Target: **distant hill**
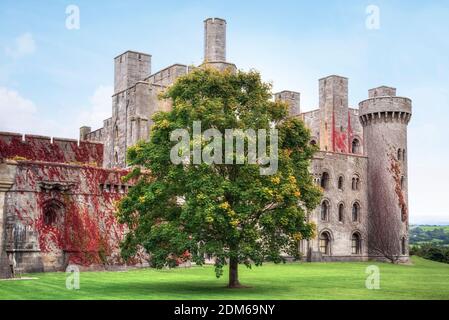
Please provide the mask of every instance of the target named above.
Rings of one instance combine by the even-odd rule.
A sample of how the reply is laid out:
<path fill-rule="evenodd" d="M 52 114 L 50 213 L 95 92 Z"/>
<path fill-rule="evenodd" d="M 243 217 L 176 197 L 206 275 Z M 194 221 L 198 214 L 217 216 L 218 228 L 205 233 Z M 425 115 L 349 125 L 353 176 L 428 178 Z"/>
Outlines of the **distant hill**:
<path fill-rule="evenodd" d="M 419 245 L 425 243 L 432 243 L 440 245 L 449 246 L 449 225 L 411 225 L 409 233 L 410 245 Z"/>

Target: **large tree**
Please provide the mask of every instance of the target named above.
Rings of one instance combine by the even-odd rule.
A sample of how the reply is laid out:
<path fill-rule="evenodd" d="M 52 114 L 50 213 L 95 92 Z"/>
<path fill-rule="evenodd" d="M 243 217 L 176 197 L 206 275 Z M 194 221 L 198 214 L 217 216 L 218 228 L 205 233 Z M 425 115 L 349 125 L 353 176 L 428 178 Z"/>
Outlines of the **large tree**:
<path fill-rule="evenodd" d="M 128 162 L 135 168 L 128 178 L 134 178 L 136 183 L 119 205 L 119 220 L 130 228 L 122 245 L 122 256 L 129 259 L 143 246 L 150 254 L 152 266 L 158 268 L 175 266 L 181 259 L 190 259 L 198 264 L 204 264 L 206 255 L 214 258 L 216 277 L 222 276 L 224 265 L 229 264 L 229 287 L 240 287 L 238 276 L 238 265 L 242 263 L 249 267 L 253 264 L 260 267 L 263 261 L 283 262 L 285 253 L 298 258 L 298 242 L 302 239 L 308 239 L 315 236 L 315 225 L 308 222 L 306 213 L 317 206 L 321 193 L 309 172 L 310 161 L 316 149 L 309 144 L 310 133 L 301 120 L 288 117 L 288 107 L 285 103 L 272 100 L 271 85 L 262 82 L 258 72 L 222 72 L 209 68 L 200 68 L 178 79 L 160 98 L 171 99 L 173 106 L 171 111 L 157 113 L 153 118 L 154 122 L 149 141 L 140 143 L 128 150 Z M 224 134 L 226 129 L 254 130 L 276 128 L 279 134 L 278 150 L 271 146 L 267 149 L 271 156 L 278 151 L 278 171 L 261 175 L 261 164 L 249 162 L 248 143 L 252 142 L 250 136 L 244 136 L 245 142 L 244 164 L 235 164 L 239 158 L 235 147 L 231 156 L 233 164 L 228 161 L 194 164 L 192 153 L 179 149 L 179 154 L 188 156 L 182 163 L 174 164 L 170 157 L 173 147 L 180 143 L 170 138 L 175 129 L 186 129 L 192 141 L 188 147 L 195 143 L 192 126 L 194 121 L 201 121 L 202 130 L 213 128 Z M 203 150 L 203 159 L 208 151 L 212 157 L 219 153 L 216 147 L 214 152 Z M 203 140 L 200 145 L 204 147 L 212 142 Z M 224 140 L 218 144 L 225 150 Z"/>

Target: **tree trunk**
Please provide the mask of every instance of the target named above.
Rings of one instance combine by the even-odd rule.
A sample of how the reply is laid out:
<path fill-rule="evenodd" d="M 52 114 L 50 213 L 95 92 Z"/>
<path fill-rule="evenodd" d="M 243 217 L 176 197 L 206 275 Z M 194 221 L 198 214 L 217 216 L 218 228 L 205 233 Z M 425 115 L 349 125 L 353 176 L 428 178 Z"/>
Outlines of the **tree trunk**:
<path fill-rule="evenodd" d="M 233 257 L 230 258 L 229 269 L 229 280 L 228 287 L 231 288 L 237 288 L 241 287 L 240 283 L 238 279 L 238 259 Z"/>

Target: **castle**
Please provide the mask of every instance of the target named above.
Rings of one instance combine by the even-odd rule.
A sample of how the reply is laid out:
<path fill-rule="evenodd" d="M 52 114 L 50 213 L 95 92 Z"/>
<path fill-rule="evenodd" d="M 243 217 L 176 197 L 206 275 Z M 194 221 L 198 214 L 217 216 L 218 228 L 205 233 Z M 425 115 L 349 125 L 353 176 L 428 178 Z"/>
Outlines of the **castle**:
<path fill-rule="evenodd" d="M 114 93 L 112 97 L 112 116 L 104 121 L 102 127 L 94 131 L 85 126 L 80 128 L 80 141 L 74 140 L 0 132 L 0 275 L 8 276 L 12 260 L 16 269 L 24 272 L 61 270 L 70 263 L 87 266 L 123 264 L 119 252 L 119 243 L 127 229 L 114 218 L 115 204 L 130 188 L 120 180 L 127 172 L 126 154 L 127 148 L 148 137 L 154 112 L 171 110 L 171 102 L 158 99 L 158 95 L 179 77 L 188 73 L 191 66 L 176 64 L 151 74 L 151 55 L 133 51 L 128 51 L 114 58 Z M 348 78 L 332 75 L 319 80 L 319 109 L 301 113 L 300 92 L 284 91 L 274 94 L 274 99 L 285 101 L 289 106 L 290 116 L 301 118 L 312 132 L 311 144 L 316 144 L 320 150 L 314 157 L 310 170 L 325 192 L 321 204 L 308 218 L 317 224 L 317 238 L 309 241 L 302 240 L 299 249 L 307 261 L 362 261 L 384 257 L 378 248 L 388 242 L 388 250 L 393 251 L 403 262 L 408 259 L 407 127 L 411 117 L 411 99 L 396 96 L 396 88 L 383 86 L 369 90 L 367 99 L 359 103 L 358 109 L 348 107 Z M 204 21 L 204 64 L 221 70 L 228 69 L 236 70 L 236 66 L 226 61 L 226 21 L 218 18 L 210 18 Z M 135 258 L 134 265 L 145 265 L 145 257 L 144 253 Z"/>

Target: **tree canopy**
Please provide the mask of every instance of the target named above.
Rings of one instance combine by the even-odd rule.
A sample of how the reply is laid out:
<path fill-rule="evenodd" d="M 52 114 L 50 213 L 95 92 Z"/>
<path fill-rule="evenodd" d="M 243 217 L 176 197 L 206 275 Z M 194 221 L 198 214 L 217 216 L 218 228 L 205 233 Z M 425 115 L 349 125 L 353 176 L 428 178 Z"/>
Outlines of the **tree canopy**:
<path fill-rule="evenodd" d="M 308 222 L 307 213 L 318 205 L 322 192 L 314 183 L 308 168 L 316 147 L 309 144 L 311 134 L 300 119 L 288 117 L 288 107 L 286 103 L 272 100 L 271 85 L 263 82 L 258 72 L 228 71 L 221 72 L 211 68 L 198 68 L 177 80 L 160 98 L 172 100 L 172 111 L 155 113 L 149 141 L 142 141 L 128 150 L 128 163 L 134 168 L 127 178 L 136 180 L 135 184 L 119 204 L 119 221 L 128 225 L 129 230 L 122 244 L 122 256 L 130 259 L 142 246 L 150 255 L 151 264 L 157 268 L 176 266 L 181 261 L 188 259 L 200 265 L 204 263 L 206 255 L 214 258 L 216 277 L 222 276 L 224 265 L 230 264 L 229 287 L 239 287 L 238 264 L 261 266 L 264 261 L 282 262 L 284 253 L 298 258 L 298 244 L 300 240 L 314 238 L 316 226 Z M 268 148 L 271 153 L 278 151 L 278 170 L 271 175 L 260 175 L 260 163 L 249 163 L 246 147 L 244 164 L 206 163 L 195 164 L 191 161 L 175 164 L 170 159 L 171 150 L 179 141 L 170 141 L 171 133 L 177 129 L 186 129 L 193 141 L 193 121 L 201 121 L 202 130 L 213 128 L 224 133 L 226 129 L 255 130 L 276 128 L 279 136 L 278 150 Z M 203 138 L 201 145 L 204 149 L 210 142 Z M 187 156 L 192 160 L 192 141 Z M 232 157 L 235 163 L 238 156 L 234 150 Z M 246 137 L 245 146 L 251 141 Z"/>

